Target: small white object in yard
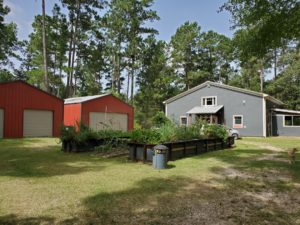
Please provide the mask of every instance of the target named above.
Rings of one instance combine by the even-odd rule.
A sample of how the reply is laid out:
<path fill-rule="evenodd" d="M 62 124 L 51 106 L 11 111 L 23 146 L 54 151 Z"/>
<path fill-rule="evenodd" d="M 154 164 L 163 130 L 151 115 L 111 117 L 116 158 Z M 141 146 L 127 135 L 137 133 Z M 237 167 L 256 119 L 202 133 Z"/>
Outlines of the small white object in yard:
<path fill-rule="evenodd" d="M 294 148 L 293 149 L 288 151 L 288 155 L 290 164 L 295 164 L 296 160 L 296 154 L 297 150 L 298 149 Z"/>

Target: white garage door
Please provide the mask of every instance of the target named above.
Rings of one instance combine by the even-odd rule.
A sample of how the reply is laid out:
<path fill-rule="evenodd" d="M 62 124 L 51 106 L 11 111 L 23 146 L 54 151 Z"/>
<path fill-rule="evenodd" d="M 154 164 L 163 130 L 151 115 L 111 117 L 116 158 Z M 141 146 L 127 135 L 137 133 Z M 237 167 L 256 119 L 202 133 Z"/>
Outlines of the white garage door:
<path fill-rule="evenodd" d="M 115 113 L 94 112 L 93 112 L 90 112 L 89 116 L 90 118 L 89 124 L 91 129 L 96 130 L 109 129 L 127 131 L 128 129 L 128 116 L 127 114 Z"/>
<path fill-rule="evenodd" d="M 3 138 L 4 122 L 4 110 L 2 109 L 0 109 L 0 138 Z"/>
<path fill-rule="evenodd" d="M 24 110 L 23 129 L 23 136 L 26 137 L 43 137 L 52 136 L 53 134 L 53 113 L 52 111 L 38 110 Z"/>

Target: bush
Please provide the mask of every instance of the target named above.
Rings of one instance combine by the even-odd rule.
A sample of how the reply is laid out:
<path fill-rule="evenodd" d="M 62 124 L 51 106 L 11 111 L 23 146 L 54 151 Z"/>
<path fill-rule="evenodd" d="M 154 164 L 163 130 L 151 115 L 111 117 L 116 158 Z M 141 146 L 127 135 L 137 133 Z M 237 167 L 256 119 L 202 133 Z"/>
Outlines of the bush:
<path fill-rule="evenodd" d="M 60 138 L 61 142 L 69 141 L 73 141 L 74 140 L 76 135 L 76 131 L 75 127 L 71 126 L 64 126 L 64 124 L 61 128 L 61 134 Z"/>
<path fill-rule="evenodd" d="M 176 125 L 172 123 L 167 123 L 169 124 L 166 124 L 160 127 L 159 130 L 161 142 L 172 142 L 177 140 L 176 131 L 177 127 Z"/>
<path fill-rule="evenodd" d="M 207 124 L 202 121 L 198 121 L 190 126 L 179 126 L 172 123 L 167 123 L 158 128 L 146 130 L 147 129 L 138 129 L 131 132 L 131 141 L 142 144 L 155 144 L 167 142 L 172 142 L 182 140 L 187 140 L 209 138 L 216 138 L 223 139 L 224 141 L 228 138 L 228 134 L 226 128 L 222 126 L 215 124 Z"/>
<path fill-rule="evenodd" d="M 205 135 L 209 138 L 219 138 L 224 140 L 225 141 L 228 137 L 228 133 L 225 127 L 222 126 L 217 124 L 209 124 L 204 126 L 204 135 Z"/>
<path fill-rule="evenodd" d="M 160 143 L 161 139 L 161 136 L 158 129 L 137 129 L 132 131 L 130 137 L 132 142 L 143 144 L 156 144 Z"/>
<path fill-rule="evenodd" d="M 154 126 L 159 127 L 166 125 L 171 124 L 171 123 L 170 119 L 166 117 L 164 112 L 160 111 L 158 112 L 153 116 L 152 121 Z"/>

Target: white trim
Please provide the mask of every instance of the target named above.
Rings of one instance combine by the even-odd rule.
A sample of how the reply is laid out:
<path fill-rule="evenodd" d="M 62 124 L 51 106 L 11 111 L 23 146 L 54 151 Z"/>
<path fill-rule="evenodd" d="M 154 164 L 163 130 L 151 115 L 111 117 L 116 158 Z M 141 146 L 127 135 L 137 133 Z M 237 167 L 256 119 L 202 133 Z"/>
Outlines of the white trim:
<path fill-rule="evenodd" d="M 184 126 L 182 125 L 187 126 L 188 124 L 188 117 L 186 116 L 180 116 L 180 122 L 180 126 Z M 186 124 L 182 124 L 182 119 L 181 121 L 182 118 L 186 118 Z"/>
<path fill-rule="evenodd" d="M 209 106 L 207 107 L 212 106 L 217 106 L 217 96 L 203 96 L 205 97 L 201 97 L 201 106 Z M 203 99 L 207 99 L 208 98 L 215 98 L 215 104 L 213 105 L 205 105 L 207 104 L 203 105 Z"/>
<path fill-rule="evenodd" d="M 266 102 L 265 95 L 262 99 L 262 108 L 263 118 L 262 116 L 263 122 L 263 137 L 266 137 L 267 135 L 267 126 L 266 122 L 267 124 L 266 115 Z"/>
<path fill-rule="evenodd" d="M 296 116 L 300 117 L 300 115 L 282 115 L 283 119 L 283 127 L 292 128 L 296 127 L 300 127 L 300 125 L 295 126 L 293 125 L 289 126 L 285 125 L 285 117 L 288 116 L 292 116 L 292 117 Z"/>
<path fill-rule="evenodd" d="M 286 113 L 294 113 L 299 115 L 300 113 L 300 111 L 294 110 L 279 109 L 275 108 L 276 109 L 271 110 L 275 112 Z"/>
<path fill-rule="evenodd" d="M 239 129 L 244 128 L 244 124 L 243 115 L 233 115 L 232 118 L 233 119 L 232 124 L 232 128 L 235 129 Z M 241 117 L 241 124 L 235 124 L 235 117 Z M 241 125 L 241 128 L 237 128 L 233 127 L 236 125 Z"/>
<path fill-rule="evenodd" d="M 165 116 L 167 117 L 168 114 L 166 113 L 168 112 L 167 108 L 167 104 L 165 104 Z"/>

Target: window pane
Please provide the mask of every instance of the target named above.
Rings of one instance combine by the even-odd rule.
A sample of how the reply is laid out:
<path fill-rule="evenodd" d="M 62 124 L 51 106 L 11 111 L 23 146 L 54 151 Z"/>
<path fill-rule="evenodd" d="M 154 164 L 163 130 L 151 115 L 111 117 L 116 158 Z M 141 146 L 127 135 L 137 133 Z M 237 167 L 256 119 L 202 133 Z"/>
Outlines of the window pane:
<path fill-rule="evenodd" d="M 293 125 L 296 126 L 300 126 L 300 116 L 293 116 Z"/>
<path fill-rule="evenodd" d="M 212 98 L 207 98 L 207 102 L 206 100 L 207 105 L 213 105 L 213 101 Z"/>
<path fill-rule="evenodd" d="M 182 125 L 186 125 L 187 123 L 187 118 L 185 117 L 181 117 L 181 123 Z"/>
<path fill-rule="evenodd" d="M 285 116 L 285 126 L 292 126 L 292 116 Z"/>
<path fill-rule="evenodd" d="M 236 116 L 235 119 L 235 124 L 237 124 L 241 125 L 242 123 L 242 117 L 240 116 Z"/>

